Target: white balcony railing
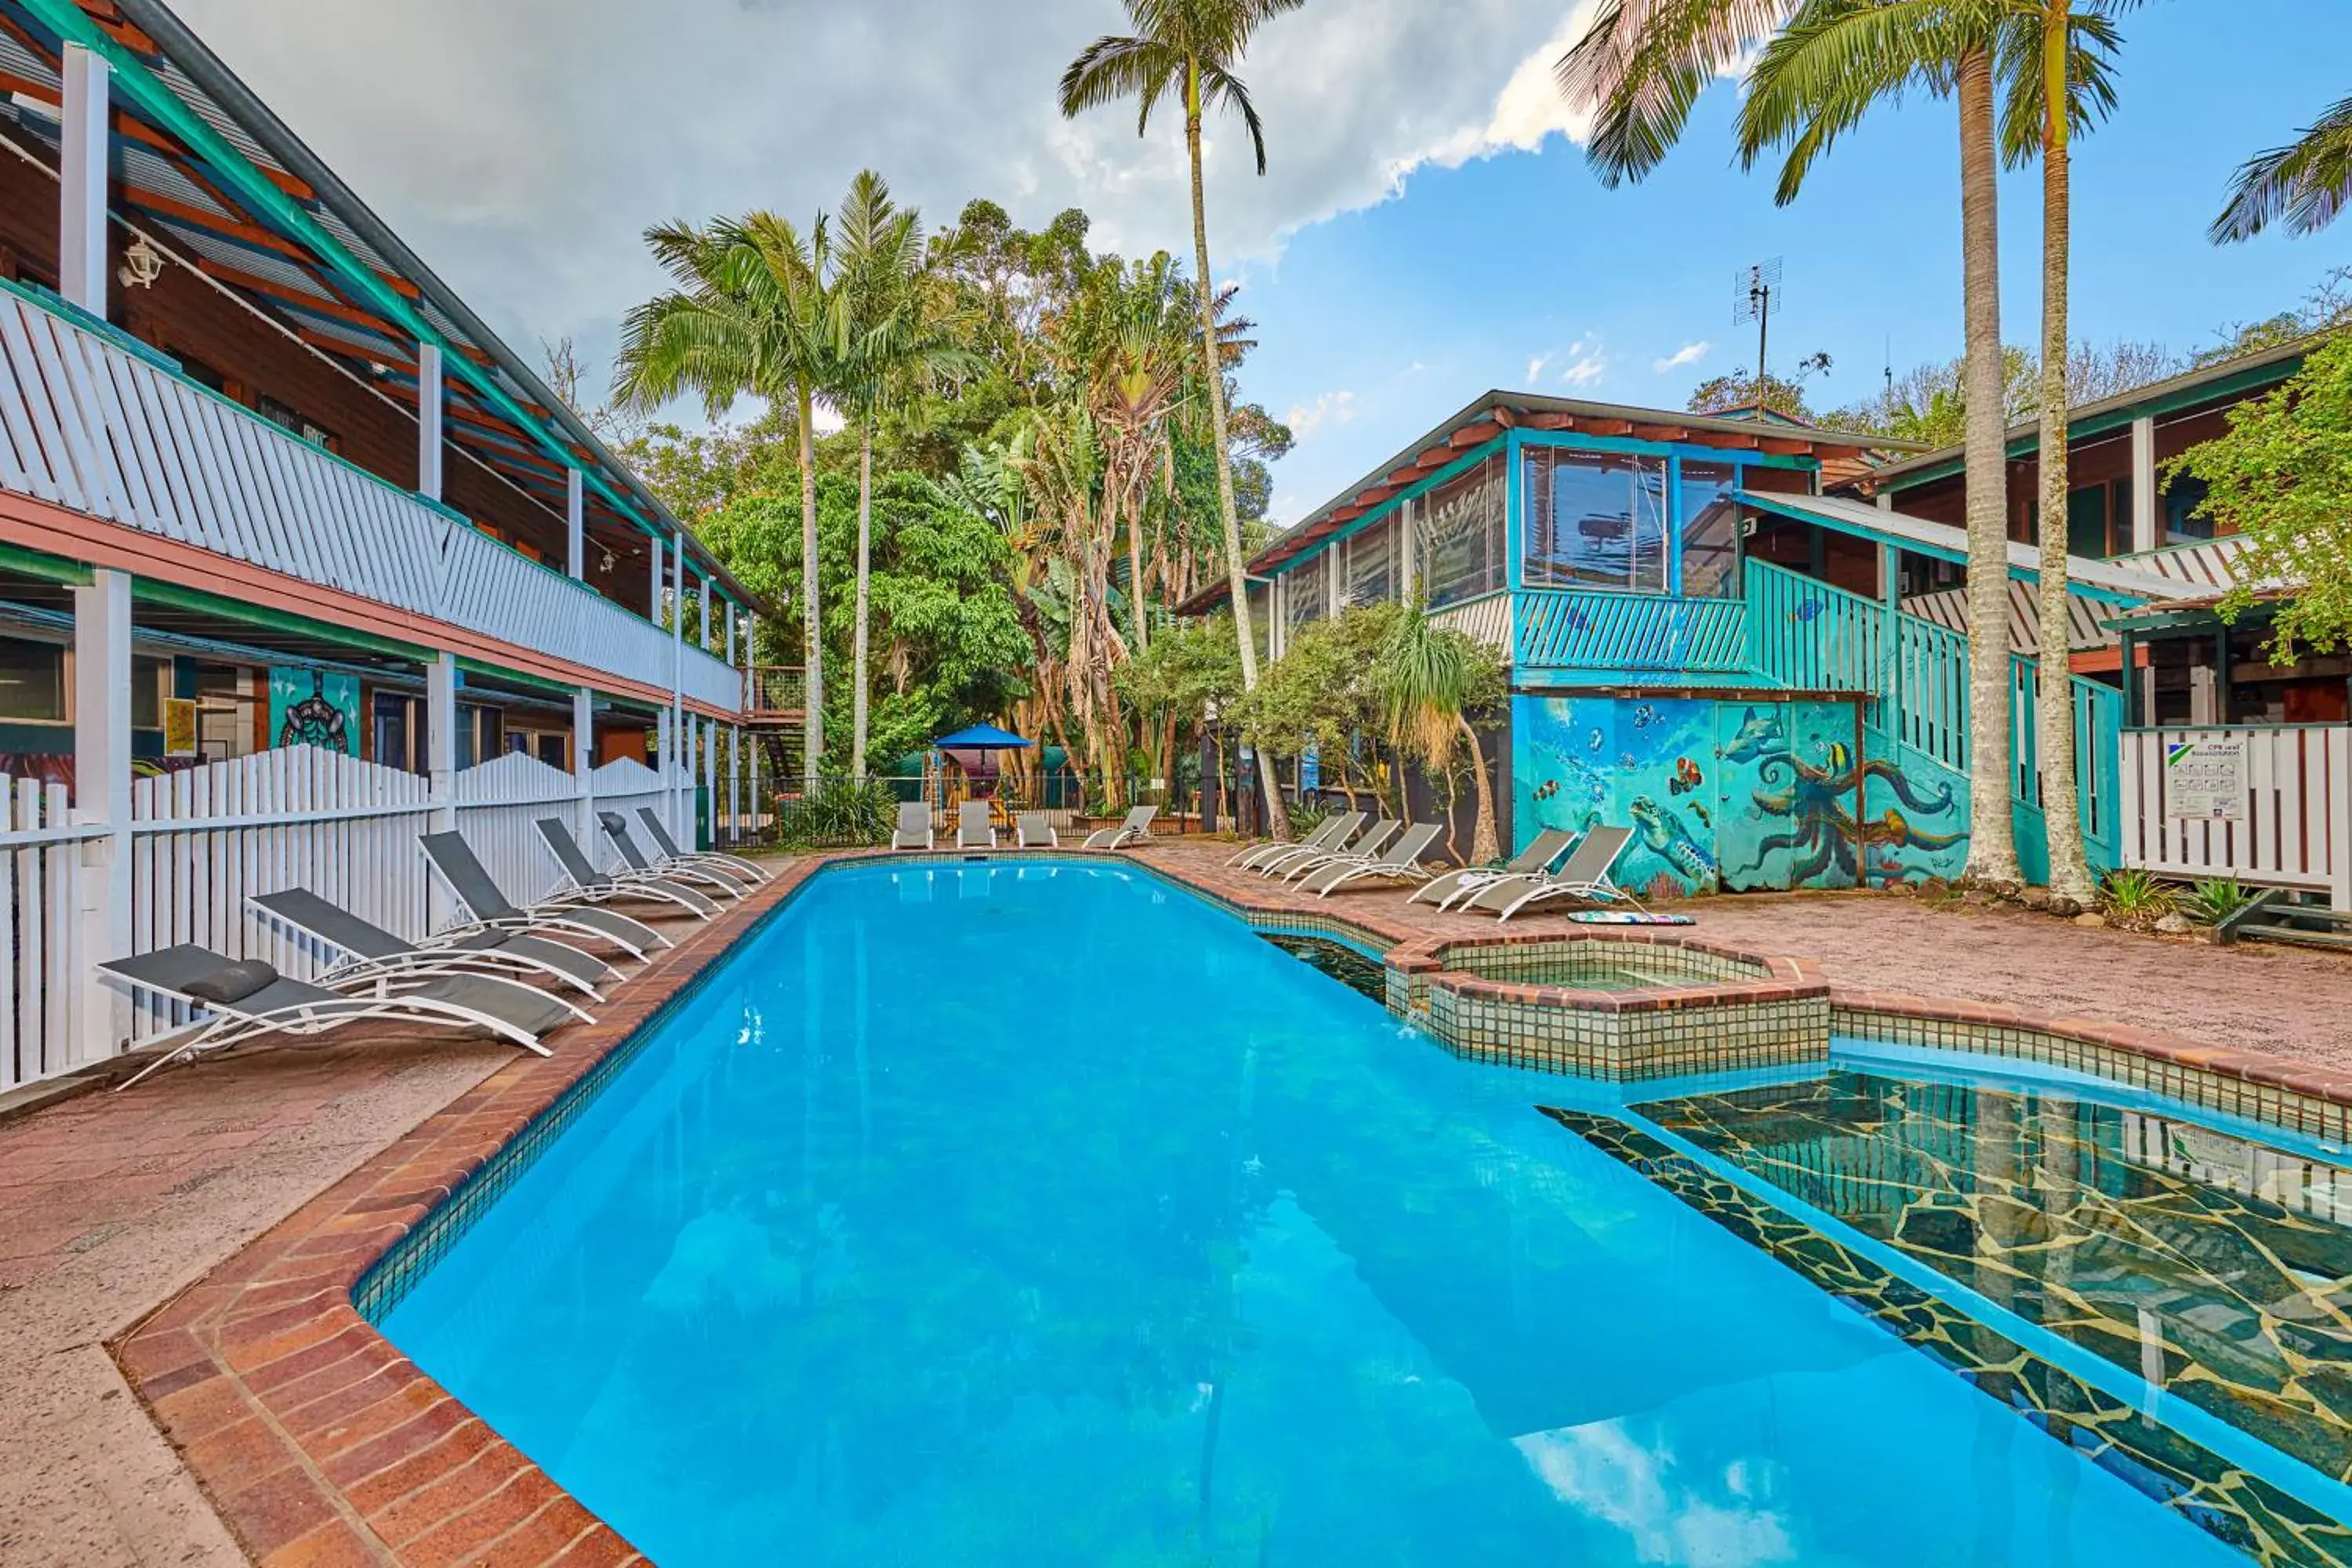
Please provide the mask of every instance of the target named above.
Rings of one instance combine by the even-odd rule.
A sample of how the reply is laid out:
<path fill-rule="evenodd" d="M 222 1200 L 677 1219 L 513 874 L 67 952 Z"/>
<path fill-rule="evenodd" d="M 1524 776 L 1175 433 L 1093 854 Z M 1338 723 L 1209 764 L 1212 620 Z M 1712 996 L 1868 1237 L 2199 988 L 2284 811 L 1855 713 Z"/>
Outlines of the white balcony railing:
<path fill-rule="evenodd" d="M 667 689 L 674 664 L 670 634 L 567 575 L 546 567 L 422 500 L 303 441 L 173 373 L 141 344 L 86 321 L 71 319 L 13 289 L 0 289 L 0 487 L 614 676 Z M 731 712 L 742 706 L 742 675 L 699 647 L 677 648 L 678 681 L 687 697 Z"/>

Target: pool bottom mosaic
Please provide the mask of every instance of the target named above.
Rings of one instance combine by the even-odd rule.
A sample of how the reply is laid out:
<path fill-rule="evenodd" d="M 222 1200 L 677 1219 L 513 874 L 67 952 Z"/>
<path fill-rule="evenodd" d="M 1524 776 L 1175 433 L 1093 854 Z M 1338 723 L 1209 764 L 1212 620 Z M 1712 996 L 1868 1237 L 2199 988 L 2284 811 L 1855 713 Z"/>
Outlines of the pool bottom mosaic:
<path fill-rule="evenodd" d="M 1842 1068 L 1812 1080 L 1636 1106 L 1637 1114 L 2005 1307 L 2336 1479 L 2352 1481 L 2352 1170 L 2158 1113 L 2099 1103 L 2066 1090 L 1913 1079 Z"/>
<path fill-rule="evenodd" d="M 1328 937 L 1300 935 L 1279 931 L 1259 930 L 1260 938 L 1372 1001 L 1385 1005 L 1387 997 L 1386 968 L 1377 960 L 1370 958 L 1346 943 Z"/>
<path fill-rule="evenodd" d="M 1822 1234 L 1720 1177 L 1648 1133 L 1610 1118 L 1545 1106 L 1542 1113 L 1912 1346 L 1932 1356 L 2044 1432 L 2267 1568 L 2345 1568 L 2352 1563 L 2352 1530 L 2090 1385 Z"/>

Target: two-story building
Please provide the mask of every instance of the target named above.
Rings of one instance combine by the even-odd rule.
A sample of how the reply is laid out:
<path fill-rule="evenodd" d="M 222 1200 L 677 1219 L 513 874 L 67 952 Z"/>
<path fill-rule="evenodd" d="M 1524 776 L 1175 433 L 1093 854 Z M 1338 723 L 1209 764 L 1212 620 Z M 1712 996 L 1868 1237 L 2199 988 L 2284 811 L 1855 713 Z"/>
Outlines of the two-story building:
<path fill-rule="evenodd" d="M 695 784 L 730 805 L 741 800 L 751 598 L 520 358 L 158 0 L 0 0 L 0 1088 L 105 1052 L 157 1026 L 91 979 L 93 960 L 174 940 L 268 953 L 299 972 L 306 957 L 242 911 L 244 895 L 305 880 L 405 932 L 436 918 L 414 832 L 436 822 L 476 834 L 520 898 L 543 891 L 551 874 L 526 837 L 531 812 L 568 812 L 585 830 L 594 796 L 659 800 L 688 827 Z"/>

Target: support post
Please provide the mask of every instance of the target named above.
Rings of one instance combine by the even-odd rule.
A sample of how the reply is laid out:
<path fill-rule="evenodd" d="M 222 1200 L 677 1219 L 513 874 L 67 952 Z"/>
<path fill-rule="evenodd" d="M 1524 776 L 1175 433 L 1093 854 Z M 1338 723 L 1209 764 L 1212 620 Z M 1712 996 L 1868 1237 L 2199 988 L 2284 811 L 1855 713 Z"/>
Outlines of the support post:
<path fill-rule="evenodd" d="M 122 572 L 100 569 L 89 585 L 73 589 L 75 822 L 102 827 L 106 833 L 80 844 L 79 927 L 81 1000 L 73 1054 L 78 1062 L 113 1056 L 129 1036 L 131 1018 L 130 994 L 99 980 L 98 962 L 129 955 L 132 940 L 131 774 L 131 578 Z"/>
<path fill-rule="evenodd" d="M 578 688 L 573 691 L 571 752 L 577 804 L 575 832 L 583 844 L 593 843 L 595 822 L 593 773 L 594 765 L 593 736 L 593 692 L 588 688 Z"/>
<path fill-rule="evenodd" d="M 70 303 L 101 319 L 108 315 L 108 208 L 110 73 L 105 58 L 82 45 L 68 43 L 64 47 L 60 172 L 60 226 L 58 249 L 60 294 Z"/>
<path fill-rule="evenodd" d="M 657 627 L 663 624 L 665 575 L 665 545 L 658 537 L 648 540 L 649 575 L 647 619 Z"/>
<path fill-rule="evenodd" d="M 444 651 L 426 668 L 426 750 L 429 779 L 430 826 L 436 832 L 453 831 L 457 826 L 454 795 L 457 752 L 457 696 L 458 673 L 454 654 Z M 436 932 L 454 922 L 459 912 L 452 894 L 435 879 L 428 879 L 427 931 Z"/>
<path fill-rule="evenodd" d="M 439 502 L 443 497 L 444 382 L 441 349 L 434 343 L 418 344 L 417 397 L 418 475 L 416 491 L 428 500 Z"/>
<path fill-rule="evenodd" d="M 682 701 L 682 647 L 686 550 L 682 528 L 675 532 L 671 556 L 676 569 L 675 613 L 671 616 L 671 734 L 683 738 L 691 735 L 685 728 L 685 713 Z M 689 817 L 682 816 L 680 792 L 685 786 L 682 778 L 674 777 L 670 786 L 670 816 L 672 830 L 682 844 L 689 843 L 692 825 Z M 681 760 L 691 756 L 687 745 L 680 748 Z"/>
<path fill-rule="evenodd" d="M 735 607 L 731 603 L 723 603 L 724 623 L 724 659 L 731 668 L 737 663 L 737 625 L 738 617 Z"/>
<path fill-rule="evenodd" d="M 2131 426 L 2131 550 L 2135 552 L 2151 552 L 2161 545 L 2158 531 L 2158 479 L 2154 420 L 2151 416 L 2135 419 Z"/>
<path fill-rule="evenodd" d="M 741 728 L 731 724 L 728 730 L 729 775 L 729 817 L 730 836 L 740 839 L 742 831 L 743 789 Z"/>
<path fill-rule="evenodd" d="M 708 575 L 700 579 L 700 621 L 698 628 L 698 645 L 704 652 L 711 651 L 715 643 L 713 622 L 713 595 L 711 580 Z"/>
<path fill-rule="evenodd" d="M 576 467 L 567 468 L 567 574 L 575 580 L 584 579 L 584 484 L 583 472 Z"/>

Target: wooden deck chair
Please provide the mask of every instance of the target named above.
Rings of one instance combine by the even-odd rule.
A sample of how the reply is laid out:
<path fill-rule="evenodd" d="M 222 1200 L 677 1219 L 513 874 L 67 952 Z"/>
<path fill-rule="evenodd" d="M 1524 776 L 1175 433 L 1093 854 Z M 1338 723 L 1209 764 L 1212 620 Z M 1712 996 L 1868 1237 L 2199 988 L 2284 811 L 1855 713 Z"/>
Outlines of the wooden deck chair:
<path fill-rule="evenodd" d="M 541 1056 L 551 1055 L 540 1037 L 571 1019 L 592 1021 L 590 1015 L 557 996 L 506 979 L 485 975 L 443 975 L 395 989 L 388 976 L 357 982 L 350 992 L 284 978 L 266 962 L 236 961 L 196 944 L 182 944 L 149 953 L 103 962 L 98 967 L 139 990 L 177 1000 L 211 1016 L 122 1084 L 125 1089 L 173 1060 L 270 1036 L 307 1037 L 369 1019 L 483 1030 Z"/>
<path fill-rule="evenodd" d="M 647 924 L 617 911 L 587 906 L 582 900 L 562 898 L 526 909 L 512 904 L 477 858 L 468 843 L 455 830 L 421 835 L 418 846 L 446 888 L 470 917 L 474 929 L 544 935 L 571 935 L 608 942 L 643 961 L 653 948 L 671 946 L 669 939 Z"/>
<path fill-rule="evenodd" d="M 1408 896 L 1407 902 L 1429 901 L 1444 910 L 1496 880 L 1549 874 L 1555 863 L 1578 841 L 1578 833 L 1556 828 L 1541 830 L 1528 847 L 1499 868 L 1489 867 L 1464 868 L 1437 876 L 1415 888 Z"/>
<path fill-rule="evenodd" d="M 1444 831 L 1444 824 L 1424 823 L 1409 826 L 1390 847 L 1379 855 L 1351 861 L 1328 862 L 1301 879 L 1301 886 L 1323 897 L 1353 881 L 1375 878 L 1386 880 L 1426 881 L 1433 874 L 1418 863 Z"/>
<path fill-rule="evenodd" d="M 247 901 L 258 911 L 344 956 L 318 980 L 330 987 L 346 980 L 445 973 L 491 973 L 532 985 L 550 980 L 601 1001 L 596 984 L 617 972 L 609 963 L 581 949 L 551 939 L 517 932 L 469 927 L 413 943 L 306 889 L 290 889 L 250 897 Z"/>

